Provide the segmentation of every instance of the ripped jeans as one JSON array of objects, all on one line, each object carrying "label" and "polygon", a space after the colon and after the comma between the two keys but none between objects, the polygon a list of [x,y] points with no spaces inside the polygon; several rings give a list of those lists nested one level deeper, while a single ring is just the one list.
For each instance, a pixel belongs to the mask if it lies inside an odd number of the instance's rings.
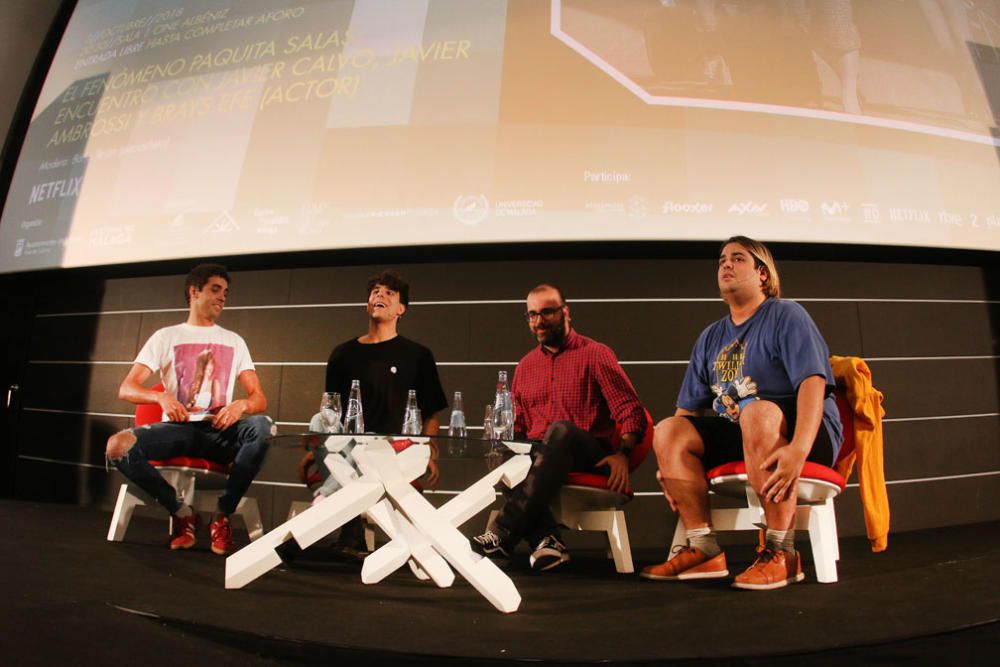
[{"label": "ripped jeans", "polygon": [[203,458],[219,464],[232,466],[223,492],[218,499],[219,512],[232,514],[261,467],[268,448],[273,421],[265,415],[253,415],[241,419],[224,431],[213,429],[210,422],[163,422],[129,429],[137,439],[125,455],[110,461],[127,479],[141,488],[173,515],[182,507],[176,491],[149,462],[179,457]]}]

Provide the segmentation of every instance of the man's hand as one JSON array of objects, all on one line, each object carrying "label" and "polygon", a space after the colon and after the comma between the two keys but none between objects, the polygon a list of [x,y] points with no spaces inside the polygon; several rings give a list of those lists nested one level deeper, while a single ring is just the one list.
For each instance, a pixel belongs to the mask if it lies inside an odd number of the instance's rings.
[{"label": "man's hand", "polygon": [[157,392],[157,401],[168,421],[173,422],[187,422],[189,419],[189,412],[175,397],[164,392]]},{"label": "man's hand", "polygon": [[428,460],[425,480],[428,487],[432,489],[437,487],[437,482],[438,484],[440,474],[437,462],[433,458]]},{"label": "man's hand", "polygon": [[761,493],[768,502],[777,503],[797,496],[797,485],[807,454],[798,447],[790,444],[778,447],[761,465],[761,470],[774,470],[762,486]]},{"label": "man's hand", "polygon": [[245,400],[241,399],[231,403],[220,410],[215,416],[212,421],[213,428],[223,431],[237,422],[246,410],[247,404]]},{"label": "man's hand", "polygon": [[610,472],[608,479],[608,488],[614,492],[624,494],[628,486],[629,480],[628,459],[623,453],[619,452],[606,457],[596,463],[594,467],[599,467],[605,465],[609,466]]}]

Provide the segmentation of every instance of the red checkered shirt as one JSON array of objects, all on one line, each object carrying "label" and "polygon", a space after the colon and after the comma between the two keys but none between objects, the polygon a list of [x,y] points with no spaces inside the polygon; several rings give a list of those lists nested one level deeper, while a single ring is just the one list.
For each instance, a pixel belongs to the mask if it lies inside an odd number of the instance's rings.
[{"label": "red checkered shirt", "polygon": [[550,423],[565,419],[601,439],[611,441],[616,423],[620,425],[622,433],[637,433],[640,438],[646,426],[645,413],[634,388],[611,349],[607,346],[570,330],[563,347],[554,354],[540,345],[522,358],[514,372],[512,394],[515,412],[515,436],[541,441]]}]

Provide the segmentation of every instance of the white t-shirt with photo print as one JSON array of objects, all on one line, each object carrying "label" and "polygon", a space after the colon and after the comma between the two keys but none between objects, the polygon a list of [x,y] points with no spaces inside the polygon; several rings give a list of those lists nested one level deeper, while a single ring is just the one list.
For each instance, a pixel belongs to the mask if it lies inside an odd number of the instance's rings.
[{"label": "white t-shirt with photo print", "polygon": [[134,361],[159,373],[167,393],[173,395],[190,412],[190,421],[198,421],[209,417],[231,402],[236,378],[245,370],[255,370],[248,348],[241,336],[218,325],[203,327],[184,323],[159,329],[149,338]]}]

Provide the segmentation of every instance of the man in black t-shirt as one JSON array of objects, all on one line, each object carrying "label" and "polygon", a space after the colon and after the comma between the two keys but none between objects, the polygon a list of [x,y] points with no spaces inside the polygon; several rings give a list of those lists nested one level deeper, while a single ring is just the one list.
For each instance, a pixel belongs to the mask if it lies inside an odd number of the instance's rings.
[{"label": "man in black t-shirt", "polygon": [[[423,435],[437,435],[439,428],[437,413],[447,406],[447,400],[439,379],[433,354],[428,348],[397,334],[397,325],[409,304],[409,286],[397,272],[387,270],[371,277],[368,282],[368,333],[358,338],[352,338],[334,349],[327,364],[325,391],[340,393],[346,410],[352,380],[359,379],[366,432],[393,434],[401,432],[408,392],[414,388],[423,421]],[[355,557],[363,550],[363,526],[358,520],[345,525],[334,549],[340,556]],[[437,452],[433,448],[426,479],[427,486],[435,486],[438,479]]]}]

